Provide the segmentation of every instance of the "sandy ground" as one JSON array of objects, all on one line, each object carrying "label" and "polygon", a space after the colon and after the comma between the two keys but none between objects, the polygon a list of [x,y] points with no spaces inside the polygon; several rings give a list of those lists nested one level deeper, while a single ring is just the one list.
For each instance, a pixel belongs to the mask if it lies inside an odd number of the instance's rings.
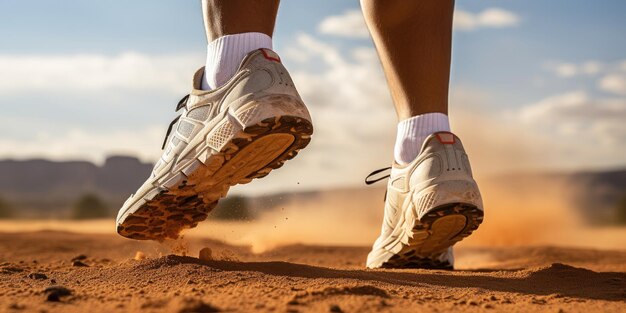
[{"label": "sandy ground", "polygon": [[[544,185],[533,182],[482,184],[485,194],[486,219],[477,232],[456,247],[456,271],[412,270],[366,270],[363,265],[370,246],[380,230],[384,189],[323,193],[316,197],[302,197],[263,211],[255,220],[226,222],[209,220],[186,232],[183,240],[162,243],[133,241],[115,235],[113,219],[97,221],[0,221],[0,312],[209,312],[213,311],[254,312],[493,312],[626,312],[626,227],[592,227],[573,210],[568,195],[577,192],[567,185]],[[206,246],[212,250],[212,259],[198,259],[199,251]]]},{"label": "sandy ground", "polygon": [[[626,312],[626,251],[539,246],[535,247],[462,247],[456,250],[461,269],[456,271],[416,270],[364,270],[363,265],[368,250],[366,246],[336,246],[290,245],[277,247],[262,253],[253,253],[250,246],[229,245],[215,240],[194,238],[161,244],[128,240],[109,234],[92,234],[51,231],[0,233],[0,312],[210,312],[214,311],[337,312],[425,312],[448,311],[464,312],[491,311],[523,312],[530,311],[563,312]],[[197,259],[198,251],[206,246],[212,250],[212,260]]]}]

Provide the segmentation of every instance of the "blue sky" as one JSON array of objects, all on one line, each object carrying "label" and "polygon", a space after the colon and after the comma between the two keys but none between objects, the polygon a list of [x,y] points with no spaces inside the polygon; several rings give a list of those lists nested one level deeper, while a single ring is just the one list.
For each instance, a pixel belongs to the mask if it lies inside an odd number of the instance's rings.
[{"label": "blue sky", "polygon": [[[90,159],[100,163],[107,154],[133,154],[152,162],[160,153],[159,146],[177,100],[188,91],[188,83],[194,70],[203,64],[206,45],[199,1],[111,1],[59,0],[0,1],[0,138],[0,158]],[[465,141],[476,169],[485,175],[512,170],[573,170],[626,166],[626,31],[626,1],[457,1],[455,24],[451,100],[452,128]],[[395,117],[370,38],[362,35],[363,25],[357,14],[358,1],[319,1],[283,0],[275,34],[275,49],[281,54],[315,119],[317,133],[308,151],[273,177],[267,188],[291,188],[297,179],[304,188],[331,185],[357,185],[368,171],[390,163],[391,148],[395,134]]]}]

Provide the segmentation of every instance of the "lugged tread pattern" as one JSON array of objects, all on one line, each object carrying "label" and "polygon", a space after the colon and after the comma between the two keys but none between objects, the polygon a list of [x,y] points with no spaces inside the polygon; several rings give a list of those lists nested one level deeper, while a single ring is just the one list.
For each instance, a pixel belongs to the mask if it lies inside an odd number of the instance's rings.
[{"label": "lugged tread pattern", "polygon": [[[454,203],[433,209],[419,220],[415,220],[415,224],[411,230],[410,235],[407,234],[407,242],[400,242],[403,248],[380,266],[383,268],[411,268],[434,269],[453,269],[453,265],[446,261],[442,261],[438,258],[449,249],[448,248],[470,235],[477,229],[482,222],[483,216],[483,211],[474,206],[460,203]],[[460,228],[458,222],[464,220],[464,224]]]},{"label": "lugged tread pattern", "polygon": [[271,170],[280,168],[286,161],[295,157],[299,151],[308,145],[314,128],[309,121],[300,117],[284,115],[265,119],[258,123],[244,128],[216,154],[209,154],[206,160],[198,159],[201,163],[193,162],[188,166],[198,167],[190,173],[184,168],[179,171],[182,179],[175,187],[161,191],[128,216],[117,226],[117,232],[121,235],[129,238],[141,240],[161,240],[178,238],[182,230],[195,227],[197,223],[206,219],[208,214],[217,204],[219,198],[225,196],[230,186],[249,182],[253,179],[267,176]]}]

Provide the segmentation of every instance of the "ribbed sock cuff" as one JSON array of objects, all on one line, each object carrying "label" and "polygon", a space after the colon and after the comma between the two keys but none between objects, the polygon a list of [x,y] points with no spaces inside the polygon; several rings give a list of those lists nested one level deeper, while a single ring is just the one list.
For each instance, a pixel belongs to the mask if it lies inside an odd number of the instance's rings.
[{"label": "ribbed sock cuff", "polygon": [[202,90],[211,90],[220,87],[233,77],[244,57],[250,52],[262,48],[272,49],[272,38],[264,33],[250,32],[219,37],[208,44],[207,49],[207,56],[204,77],[202,83]]},{"label": "ribbed sock cuff", "polygon": [[394,149],[394,157],[396,162],[400,164],[407,164],[414,160],[420,152],[424,140],[430,135],[436,132],[443,131],[450,131],[449,119],[448,116],[442,113],[427,113],[421,115],[415,116],[398,123],[397,137]]}]

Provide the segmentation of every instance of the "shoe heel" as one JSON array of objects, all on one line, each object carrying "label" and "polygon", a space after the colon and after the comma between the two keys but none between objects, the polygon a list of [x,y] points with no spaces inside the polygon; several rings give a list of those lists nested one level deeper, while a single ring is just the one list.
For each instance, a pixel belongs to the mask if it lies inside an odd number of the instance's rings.
[{"label": "shoe heel", "polygon": [[444,181],[419,192],[415,197],[413,201],[414,206],[414,217],[420,219],[437,208],[453,203],[457,203],[475,207],[482,211],[483,209],[482,199],[477,184],[472,180],[452,180],[450,181]]},{"label": "shoe heel", "polygon": [[271,95],[262,98],[256,99],[238,109],[232,115],[240,124],[244,130],[249,127],[263,123],[264,120],[271,119],[277,120],[283,117],[289,117],[302,119],[311,124],[311,117],[305,105],[298,98],[288,95]]}]

